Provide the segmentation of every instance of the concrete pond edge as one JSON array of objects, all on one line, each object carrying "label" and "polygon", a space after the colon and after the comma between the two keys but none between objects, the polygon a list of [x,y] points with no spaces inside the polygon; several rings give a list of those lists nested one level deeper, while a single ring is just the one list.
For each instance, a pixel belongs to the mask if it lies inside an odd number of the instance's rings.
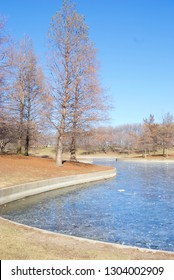
[{"label": "concrete pond edge", "polygon": [[1,205],[17,200],[38,194],[58,189],[66,187],[73,186],[86,183],[93,182],[101,180],[109,179],[116,176],[116,170],[117,169],[113,168],[105,171],[94,172],[69,176],[59,177],[48,179],[40,181],[36,181],[22,184],[9,187],[7,187],[0,189],[0,205]]},{"label": "concrete pond edge", "polygon": [[[156,259],[157,260],[170,260],[170,259],[174,260],[174,252],[162,250],[159,250],[144,248],[133,246],[117,244],[118,243],[113,243],[96,240],[79,237],[76,236],[53,232],[50,231],[37,228],[15,222],[2,217],[0,217],[0,221],[5,221],[11,224],[12,225],[31,231],[40,233],[47,236],[53,236],[57,238],[58,241],[60,237],[66,238],[68,240],[76,241],[83,244],[85,241],[85,243],[93,245],[95,251],[95,246],[107,246],[107,252],[114,250],[118,255],[118,249],[120,253],[124,253],[124,255],[130,255],[132,251],[133,252],[141,253],[141,258],[139,255],[138,259],[140,260],[144,260],[147,258],[142,257],[143,253],[146,253],[152,255],[157,258],[148,258],[146,259],[152,260]],[[122,259],[126,259],[128,258],[124,258]]]}]

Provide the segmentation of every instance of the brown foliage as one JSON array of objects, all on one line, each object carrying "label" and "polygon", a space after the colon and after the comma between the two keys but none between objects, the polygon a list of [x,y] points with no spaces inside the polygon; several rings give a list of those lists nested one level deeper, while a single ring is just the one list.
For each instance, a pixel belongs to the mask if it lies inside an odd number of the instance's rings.
[{"label": "brown foliage", "polygon": [[71,140],[70,141],[71,159],[76,160],[76,146],[77,138],[89,125],[91,123],[99,119],[99,111],[104,108],[104,104],[102,100],[101,90],[97,78],[97,71],[96,52],[88,37],[88,29],[84,21],[84,18],[76,12],[74,4],[70,1],[64,1],[62,9],[53,17],[49,33],[51,58],[50,63],[50,69],[52,80],[52,88],[50,94],[48,94],[49,105],[50,110],[47,114],[49,120],[56,129],[58,133],[57,144],[57,165],[61,166],[62,162],[62,155],[63,143],[65,136],[67,132]]}]

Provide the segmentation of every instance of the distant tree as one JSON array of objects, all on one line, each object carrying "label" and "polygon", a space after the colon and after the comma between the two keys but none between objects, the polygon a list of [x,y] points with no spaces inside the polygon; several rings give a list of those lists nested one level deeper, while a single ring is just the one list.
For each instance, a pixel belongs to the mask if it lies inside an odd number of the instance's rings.
[{"label": "distant tree", "polygon": [[[116,151],[129,153],[132,151],[133,151],[138,148],[137,145],[138,139],[141,133],[142,129],[142,125],[140,124],[124,124],[126,125],[122,125],[114,127],[113,126],[113,130],[112,135],[113,135],[112,140],[113,138],[112,143],[110,146],[112,147],[113,144],[113,152],[114,150]],[[107,133],[110,134],[110,132]]]},{"label": "distant tree", "polygon": [[93,151],[97,151],[107,153],[112,145],[113,141],[112,128],[110,127],[98,127],[92,131],[91,136],[91,141],[90,145]]},{"label": "distant tree", "polygon": [[167,156],[168,158],[169,150],[170,148],[174,146],[174,118],[172,114],[168,113],[162,117],[162,123],[159,128],[159,133],[160,143],[163,150],[163,156]]},{"label": "distant tree", "polygon": [[82,141],[78,142],[78,146],[82,148],[84,148],[88,150],[88,152],[95,152],[97,151],[106,153],[110,151],[114,152],[123,153],[129,153],[134,151],[138,149],[138,140],[142,133],[142,125],[140,124],[124,124],[126,125],[114,126],[116,127],[110,126],[100,126],[96,128],[91,129],[88,134],[88,137],[86,138]]},{"label": "distant tree", "polygon": [[158,135],[158,128],[159,126],[155,121],[154,115],[150,114],[149,118],[145,118],[144,120],[143,127],[143,132],[141,137],[140,138],[140,146],[144,151],[144,155],[146,158],[147,150],[149,155],[151,151],[155,153],[157,151],[159,142]]},{"label": "distant tree", "polygon": [[127,133],[127,137],[129,142],[129,147],[130,147],[132,151],[136,152],[137,150],[139,153],[139,140],[142,134],[143,129],[143,125],[141,124],[131,124],[133,125],[129,125],[129,129],[126,129]]}]

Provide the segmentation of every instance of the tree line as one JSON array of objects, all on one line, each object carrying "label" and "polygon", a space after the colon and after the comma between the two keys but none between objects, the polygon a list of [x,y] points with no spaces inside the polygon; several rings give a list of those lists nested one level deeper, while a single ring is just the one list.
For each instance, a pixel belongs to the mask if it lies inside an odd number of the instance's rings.
[{"label": "tree line", "polygon": [[89,137],[83,140],[79,143],[79,147],[84,148],[88,153],[102,152],[106,153],[110,151],[120,153],[141,153],[145,157],[151,154],[155,154],[160,151],[163,156],[168,156],[170,149],[174,147],[174,118],[171,113],[167,113],[162,116],[161,122],[156,122],[154,115],[150,114],[150,116],[144,119],[142,123],[138,124],[127,124],[119,126],[113,127],[112,126],[106,127],[99,127],[90,131]]},{"label": "tree line", "polygon": [[60,10],[53,16],[48,33],[48,67],[45,75],[36,57],[31,38],[25,35],[23,39],[17,43],[13,41],[6,31],[6,21],[1,15],[0,20],[0,152],[3,153],[7,144],[12,144],[18,154],[29,155],[29,148],[37,143],[49,143],[52,136],[56,145],[56,162],[58,166],[62,166],[62,152],[65,150],[70,152],[70,160],[76,161],[76,154],[77,148],[83,148],[89,152],[94,151],[101,151],[105,152],[110,151],[123,153],[140,152],[145,156],[151,153],[155,153],[159,150],[162,150],[163,155],[168,156],[169,150],[174,144],[174,119],[172,114],[168,113],[163,116],[161,122],[157,123],[153,114],[144,119],[142,124],[129,124],[117,127],[100,127],[94,128],[97,122],[106,119],[107,112],[109,107],[107,99],[100,85],[98,76],[99,64],[97,60],[97,53],[94,45],[89,38],[89,30],[86,24],[83,16],[77,13],[75,5],[71,0],[63,0],[63,4]]},{"label": "tree line", "polygon": [[69,142],[70,160],[76,161],[76,156],[77,144],[79,135],[84,135],[94,123],[103,118],[103,112],[106,112],[107,107],[103,92],[99,83],[98,74],[98,62],[96,56],[96,50],[89,38],[88,29],[84,17],[76,12],[75,4],[68,0],[64,0],[61,8],[52,19],[48,34],[48,74],[45,78],[42,68],[39,64],[33,48],[32,39],[25,35],[21,42],[14,44],[6,32],[4,17],[0,17],[0,150],[2,154],[7,144],[12,142],[16,147],[17,154],[25,153],[26,157],[29,153],[29,147],[36,141],[42,138],[42,135],[56,133],[56,162],[58,166],[62,166],[62,153],[65,140],[68,136]]}]

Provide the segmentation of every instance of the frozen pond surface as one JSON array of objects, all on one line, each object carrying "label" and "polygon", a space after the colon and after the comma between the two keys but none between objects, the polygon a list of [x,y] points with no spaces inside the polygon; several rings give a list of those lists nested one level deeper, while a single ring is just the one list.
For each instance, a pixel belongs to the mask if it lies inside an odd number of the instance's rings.
[{"label": "frozen pond surface", "polygon": [[56,232],[109,242],[141,247],[162,250],[174,251],[174,163],[130,162],[115,161],[101,162],[96,163],[108,165],[116,166],[117,170],[117,176],[113,179],[87,185],[83,185],[62,190],[58,190],[10,203],[6,207],[0,206],[0,215],[11,220],[28,225]]}]

